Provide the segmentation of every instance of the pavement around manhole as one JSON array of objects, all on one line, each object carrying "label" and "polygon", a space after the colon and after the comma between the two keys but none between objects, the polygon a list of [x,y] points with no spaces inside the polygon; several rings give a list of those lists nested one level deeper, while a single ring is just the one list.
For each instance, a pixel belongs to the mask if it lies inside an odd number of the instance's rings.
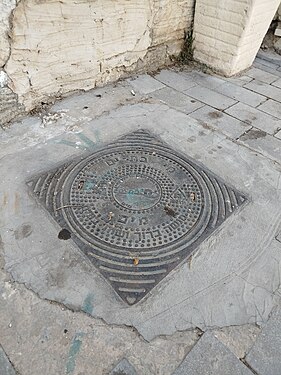
[{"label": "pavement around manhole", "polygon": [[[116,85],[71,96],[55,104],[42,118],[30,117],[2,131],[0,154],[1,162],[0,203],[1,207],[0,228],[0,293],[2,299],[0,309],[0,342],[10,362],[20,375],[45,373],[52,374],[96,375],[119,371],[130,374],[182,374],[203,374],[200,362],[204,352],[217,358],[221,368],[228,368],[227,372],[218,372],[213,361],[205,360],[207,374],[250,374],[255,363],[255,349],[247,356],[262,328],[267,332],[266,325],[272,310],[278,308],[280,302],[281,216],[281,160],[279,131],[281,103],[260,94],[251,96],[253,91],[244,87],[255,79],[256,70],[241,77],[227,79],[207,75],[200,72],[171,69],[163,71],[154,77],[147,75],[123,81]],[[123,136],[143,129],[162,140],[170,149],[196,161],[196,165],[203,166],[212,174],[247,197],[247,204],[237,209],[198,245],[192,257],[182,259],[176,267],[138,302],[131,306],[124,302],[80,249],[71,236],[71,227],[61,234],[62,226],[38,203],[26,182],[76,158],[83,158],[94,153]],[[232,94],[231,84],[240,87],[242,105]],[[268,121],[268,133],[264,123],[256,120],[259,113]],[[114,195],[126,205],[120,189],[117,189]],[[225,96],[219,111],[215,98]],[[280,73],[276,64],[276,82]],[[238,105],[243,106],[243,111],[234,109]],[[150,203],[146,201],[145,209],[150,209]],[[210,91],[219,94],[210,98]],[[134,188],[135,181],[129,181]]]},{"label": "pavement around manhole", "polygon": [[144,298],[171,270],[194,254],[201,242],[208,237],[234,212],[247,202],[247,198],[242,194],[222,181],[193,160],[180,154],[149,132],[141,129],[126,135],[88,155],[79,157],[52,170],[38,175],[27,182],[35,197],[52,216],[61,227],[58,238],[66,240],[72,238],[80,250],[88,257],[125,303],[132,305]]}]

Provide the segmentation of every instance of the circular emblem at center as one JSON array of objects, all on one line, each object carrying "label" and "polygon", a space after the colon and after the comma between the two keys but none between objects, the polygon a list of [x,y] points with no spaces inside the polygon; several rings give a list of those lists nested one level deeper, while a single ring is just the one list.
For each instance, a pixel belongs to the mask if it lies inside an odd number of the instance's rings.
[{"label": "circular emblem at center", "polygon": [[121,179],[113,186],[113,195],[115,199],[121,206],[134,210],[143,210],[151,208],[157,204],[161,198],[161,189],[159,184],[153,179],[147,176],[131,176],[125,179]]}]

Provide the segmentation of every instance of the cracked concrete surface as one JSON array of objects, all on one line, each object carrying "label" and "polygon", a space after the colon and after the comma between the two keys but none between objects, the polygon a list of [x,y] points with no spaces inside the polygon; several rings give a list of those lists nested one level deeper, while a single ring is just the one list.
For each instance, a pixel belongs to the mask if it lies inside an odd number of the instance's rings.
[{"label": "cracked concrete surface", "polygon": [[[40,300],[37,296],[20,285],[11,281],[3,279],[3,272],[1,278],[1,287],[0,291],[2,300],[0,310],[0,321],[1,343],[8,354],[11,361],[20,374],[38,375],[42,371],[49,374],[87,374],[94,373],[98,375],[108,373],[121,356],[126,356],[139,372],[141,374],[166,374],[172,372],[192,347],[199,337],[197,331],[179,332],[168,339],[160,337],[148,343],[144,340],[130,327],[109,326],[100,320],[92,318],[82,313],[76,313],[58,304],[51,304],[47,301]],[[4,311],[10,311],[10,315],[4,319]],[[26,344],[28,334],[28,346]]]},{"label": "cracked concrete surface", "polygon": [[[156,79],[149,76],[139,76],[135,81],[129,80],[85,93],[73,95],[56,103],[50,110],[33,117],[29,117],[0,133],[2,145],[0,149],[1,175],[6,177],[0,182],[0,224],[1,296],[3,302],[0,306],[0,343],[21,375],[43,372],[51,374],[91,374],[94,366],[95,374],[107,374],[122,358],[126,358],[136,369],[139,374],[172,374],[203,333],[208,330],[238,358],[243,359],[252,346],[274,307],[280,303],[280,277],[281,243],[277,240],[281,230],[281,164],[277,153],[270,155],[260,144],[261,137],[252,137],[248,146],[244,132],[258,132],[248,121],[244,122],[228,114],[229,108],[219,112],[208,104],[208,94],[200,100],[193,97],[192,87],[200,86],[202,92],[217,91],[228,80],[193,72],[163,71]],[[159,136],[173,148],[193,158],[249,197],[248,204],[232,216],[208,239],[200,245],[198,251],[188,262],[184,262],[150,292],[146,298],[133,307],[125,305],[97,271],[71,241],[60,241],[58,237],[59,227],[29,194],[26,181],[39,172],[48,170],[64,161],[87,152],[92,152],[122,135],[137,129],[147,129]],[[172,73],[182,82],[184,76],[188,83],[187,92],[182,84],[173,89],[173,97],[162,90]],[[267,134],[268,141],[281,142],[278,138]],[[181,99],[179,104],[174,99],[178,94]],[[243,80],[239,78],[235,84],[240,85]],[[255,111],[265,114],[256,106]],[[277,119],[279,113],[271,113]]]},{"label": "cracked concrete surface", "polygon": [[[89,313],[96,317],[101,317],[111,324],[134,325],[147,341],[156,336],[198,327],[204,330],[211,327],[253,323],[263,324],[278,297],[280,261],[280,243],[274,239],[280,224],[280,192],[273,180],[280,177],[280,171],[272,162],[229,140],[222,134],[205,128],[195,120],[161,103],[140,103],[120,107],[103,116],[88,122],[80,133],[65,133],[58,138],[49,139],[46,145],[35,146],[37,158],[34,158],[34,148],[28,148],[20,153],[21,141],[16,141],[17,154],[2,159],[2,174],[7,175],[1,186],[5,199],[2,221],[2,239],[5,245],[5,255],[6,269],[16,281],[23,283],[44,298],[57,301],[77,310],[81,310],[85,301],[92,296],[95,309]],[[225,222],[216,234],[202,244],[193,259],[191,265],[185,264],[170,273],[150,294],[147,299],[130,308],[124,305],[102,278],[71,242],[63,243],[57,238],[59,227],[50,224],[49,216],[29,197],[25,180],[42,170],[48,170],[55,164],[59,164],[71,155],[80,155],[83,147],[87,150],[93,150],[123,134],[138,128],[150,129],[172,146],[194,158],[251,198],[248,205]],[[17,239],[16,233],[21,230],[23,225],[31,225],[32,235]],[[56,123],[67,127],[67,118],[59,118]],[[76,111],[79,117],[79,109],[72,104],[70,112]],[[63,101],[56,106],[68,108]],[[254,162],[255,170],[248,169]],[[265,274],[271,275],[271,279],[264,278]],[[208,273],[203,271],[208,263]],[[81,109],[83,103],[77,102]],[[258,215],[262,209],[263,216]]]}]

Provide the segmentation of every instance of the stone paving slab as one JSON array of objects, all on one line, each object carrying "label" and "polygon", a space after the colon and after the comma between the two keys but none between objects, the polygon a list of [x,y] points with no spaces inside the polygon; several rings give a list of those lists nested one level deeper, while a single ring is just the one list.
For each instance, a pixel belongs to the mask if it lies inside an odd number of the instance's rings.
[{"label": "stone paving slab", "polygon": [[271,99],[269,99],[264,103],[259,106],[258,109],[267,113],[270,115],[271,115],[280,119],[281,119],[281,103],[275,101]]},{"label": "stone paving slab", "polygon": [[274,134],[279,129],[281,129],[281,120],[277,118],[263,112],[258,109],[254,108],[243,103],[240,102],[225,110],[226,113],[248,124],[264,131],[270,134]]},{"label": "stone paving slab", "polygon": [[210,89],[214,89],[219,86],[225,83],[225,78],[214,75],[205,74],[205,73],[198,71],[187,72],[185,71],[179,71],[179,75],[191,81],[196,83],[196,84]]},{"label": "stone paving slab", "polygon": [[155,75],[155,79],[165,84],[166,85],[179,91],[183,91],[188,89],[197,85],[197,83],[194,79],[193,76],[189,76],[185,77],[186,76],[181,75],[177,72],[172,70],[162,70],[159,74]]},{"label": "stone paving slab", "polygon": [[236,76],[224,78],[225,81],[228,82],[232,83],[239,86],[242,86],[252,81],[254,79],[248,76],[244,75],[238,76],[240,75]]},{"label": "stone paving slab", "polygon": [[256,107],[262,103],[267,99],[263,96],[246,89],[246,88],[238,86],[234,84],[228,82],[215,89],[220,93],[223,94],[237,101],[239,101],[245,104],[247,104],[253,107]]},{"label": "stone paving slab", "polygon": [[257,54],[258,59],[262,59],[263,61],[267,61],[272,63],[280,67],[281,65],[280,59],[280,55],[275,52],[269,51],[262,51],[261,48]]},{"label": "stone paving slab", "polygon": [[255,150],[270,158],[281,162],[281,144],[280,140],[268,134],[263,131],[253,128],[239,138],[239,142],[240,141]]},{"label": "stone paving slab", "polygon": [[278,88],[263,82],[256,80],[254,80],[249,83],[243,86],[246,88],[247,88],[252,91],[263,95],[267,97],[275,100],[279,102],[281,102],[281,89]]},{"label": "stone paving slab", "polygon": [[261,69],[254,67],[253,67],[249,69],[246,74],[248,76],[264,83],[270,84],[277,80],[278,80],[278,76],[271,73],[269,73]]},{"label": "stone paving slab", "polygon": [[209,332],[206,331],[178,368],[172,375],[233,375],[253,375],[253,373],[232,353]]},{"label": "stone paving slab", "polygon": [[281,130],[279,131],[275,134],[275,136],[276,138],[281,139]]},{"label": "stone paving slab", "polygon": [[109,375],[137,375],[137,373],[135,369],[129,362],[126,358],[124,358],[116,365],[112,371],[110,371]]},{"label": "stone paving slab", "polygon": [[165,87],[163,84],[149,75],[141,75],[141,76],[130,79],[128,79],[128,81],[131,85],[133,89],[142,94],[147,94]]},{"label": "stone paving slab", "polygon": [[220,329],[216,329],[211,331],[213,335],[231,351],[237,358],[242,359],[244,358],[251,348],[256,340],[258,335],[262,329],[256,325],[246,325],[240,326],[235,326],[225,327]]},{"label": "stone paving slab", "polygon": [[281,64],[277,64],[277,60],[273,62],[264,58],[259,57],[257,56],[253,64],[255,67],[258,63],[259,64],[263,67],[259,68],[263,71],[265,66],[268,67],[272,68],[273,70],[277,70],[277,69],[280,65]]},{"label": "stone paving slab", "polygon": [[278,80],[273,83],[271,84],[276,87],[281,88],[281,79],[279,78]]},{"label": "stone paving slab", "polygon": [[[0,345],[0,374],[3,375],[16,375],[16,373],[11,364],[2,347]],[[1,336],[0,338],[1,340]]]},{"label": "stone paving slab", "polygon": [[246,358],[247,363],[255,370],[258,375],[277,375],[281,374],[281,310],[277,309],[272,315],[268,322],[265,325],[263,329]]},{"label": "stone paving slab", "polygon": [[273,64],[269,62],[263,61],[262,63],[258,62],[261,60],[255,60],[254,64],[253,62],[253,66],[254,66],[276,76],[281,77],[281,72],[278,70],[279,66],[280,65]]},{"label": "stone paving slab", "polygon": [[[195,111],[190,114],[191,117],[196,119],[221,131],[225,134],[235,139],[239,137],[251,128],[251,125],[246,124],[246,123],[236,119],[232,117],[221,111],[216,110],[211,107],[207,105]],[[234,107],[230,107],[231,110]]]},{"label": "stone paving slab", "polygon": [[205,105],[199,101],[196,100],[189,96],[179,92],[171,88],[167,87],[164,88],[156,91],[151,94],[151,97],[159,100],[167,104],[171,107],[179,110],[187,114],[188,114]]},{"label": "stone paving slab", "polygon": [[278,72],[277,70],[279,67],[280,66],[276,64],[266,60],[256,57],[256,58],[254,61],[252,66],[269,73],[278,76]]},{"label": "stone paving slab", "polygon": [[223,110],[235,104],[237,101],[234,100],[226,96],[202,86],[197,86],[185,91],[186,95],[190,96],[208,105],[220,110]]}]

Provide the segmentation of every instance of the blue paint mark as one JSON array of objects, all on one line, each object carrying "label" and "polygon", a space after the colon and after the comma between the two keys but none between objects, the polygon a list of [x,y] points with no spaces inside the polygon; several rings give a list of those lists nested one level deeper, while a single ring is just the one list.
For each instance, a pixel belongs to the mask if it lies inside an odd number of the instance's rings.
[{"label": "blue paint mark", "polygon": [[88,190],[93,190],[97,181],[90,180],[86,180],[84,185],[83,190],[90,191]]},{"label": "blue paint mark", "polygon": [[89,293],[85,299],[82,306],[82,310],[87,313],[91,315],[93,312],[93,307],[94,295],[93,293]]},{"label": "blue paint mark", "polygon": [[94,129],[91,127],[90,129],[93,134],[95,139],[95,143],[100,143],[101,141],[100,135],[100,131],[98,129]]},{"label": "blue paint mark", "polygon": [[82,133],[78,133],[77,136],[83,141],[86,146],[85,147],[90,150],[94,150],[96,147],[96,143],[94,142],[84,134]]},{"label": "blue paint mark", "polygon": [[[55,140],[55,143],[59,144],[63,144],[74,148],[83,150],[83,151],[87,150],[92,151],[96,149],[98,143],[102,143],[100,141],[100,134],[98,129],[94,130],[95,142],[93,141],[83,133],[78,133],[74,135],[79,138],[83,143],[84,144],[79,144],[80,142],[78,143],[66,140]],[[53,142],[53,140],[50,141]]]},{"label": "blue paint mark", "polygon": [[84,335],[84,333],[77,333],[74,337],[71,344],[69,351],[68,358],[66,365],[66,374],[71,374],[74,372],[76,364],[76,358],[80,350],[82,344],[82,340],[81,340]]},{"label": "blue paint mark", "polygon": [[100,132],[98,129],[95,129],[93,132],[95,137],[96,143],[101,143]]}]

